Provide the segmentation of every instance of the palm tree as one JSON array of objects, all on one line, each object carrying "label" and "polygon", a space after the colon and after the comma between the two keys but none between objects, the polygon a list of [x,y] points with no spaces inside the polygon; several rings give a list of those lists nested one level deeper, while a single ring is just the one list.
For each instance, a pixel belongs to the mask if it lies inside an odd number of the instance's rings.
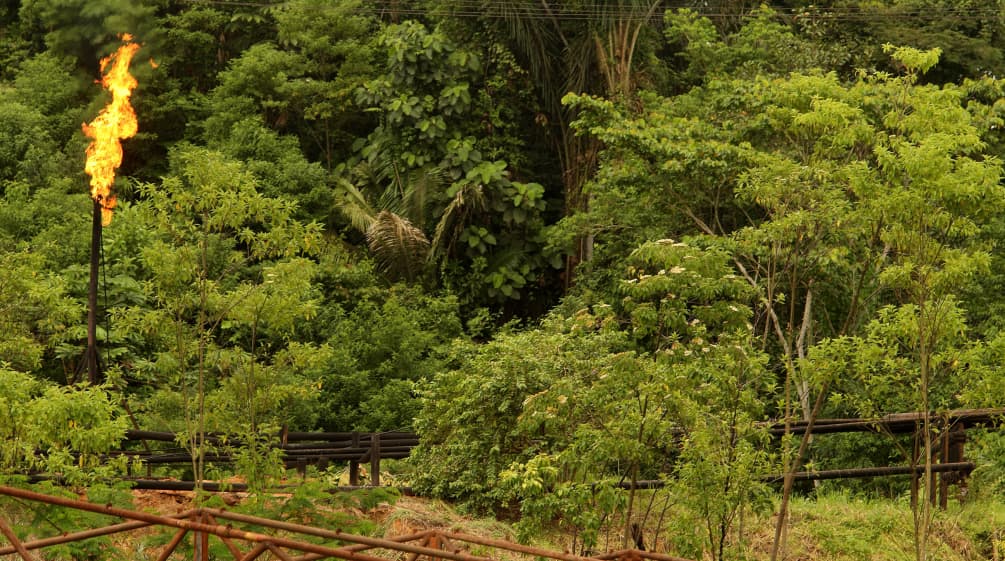
[{"label": "palm tree", "polygon": [[[555,132],[555,143],[562,168],[565,214],[570,215],[587,210],[589,202],[583,191],[595,168],[600,147],[597,140],[576,135],[569,125],[577,118],[574,112],[562,104],[562,97],[568,93],[589,93],[626,100],[633,95],[636,85],[634,61],[642,30],[653,20],[660,0],[585,0],[580,2],[556,0],[481,0],[481,10],[488,21],[505,21],[510,41],[538,85],[538,93],[548,113],[547,122]],[[573,268],[578,262],[590,260],[592,252],[592,236],[588,235],[580,239],[578,247],[567,263],[567,283],[571,281]]]},{"label": "palm tree", "polygon": [[[436,265],[449,257],[456,241],[471,217],[487,210],[485,186],[477,183],[460,183],[456,185],[456,191],[436,217],[426,217],[429,213],[428,193],[439,192],[445,180],[441,170],[434,168],[404,171],[389,161],[384,172],[377,172],[366,183],[388,185],[375,202],[371,202],[361,190],[344,178],[339,182],[341,197],[339,208],[355,228],[366,236],[368,248],[378,267],[390,280],[414,281],[420,278],[428,266]],[[424,228],[428,218],[437,218],[432,243],[425,234]],[[372,171],[368,164],[360,164],[356,171]]]},{"label": "palm tree", "polygon": [[419,279],[424,271],[430,248],[430,242],[423,231],[428,195],[441,181],[436,169],[404,170],[391,160],[376,169],[370,164],[361,162],[356,171],[370,176],[369,184],[386,186],[376,201],[371,202],[363,192],[345,178],[339,181],[340,200],[339,209],[347,218],[352,226],[365,235],[368,247],[379,269],[392,281],[403,280],[411,282]]}]

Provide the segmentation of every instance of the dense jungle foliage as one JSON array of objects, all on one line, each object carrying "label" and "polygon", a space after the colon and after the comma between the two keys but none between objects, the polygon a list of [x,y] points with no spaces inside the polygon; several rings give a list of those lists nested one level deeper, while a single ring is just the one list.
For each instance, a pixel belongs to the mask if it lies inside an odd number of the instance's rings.
[{"label": "dense jungle foliage", "polygon": [[[997,0],[704,0],[287,0],[14,0],[0,3],[0,461],[4,474],[48,473],[85,485],[127,471],[127,461],[106,461],[128,428],[175,431],[196,456],[206,451],[196,434],[225,433],[246,447],[236,469],[259,487],[282,475],[280,458],[267,447],[284,430],[415,430],[423,441],[399,477],[423,493],[518,518],[527,537],[544,528],[567,530],[574,549],[590,552],[603,528],[619,527],[626,545],[639,527],[676,530],[665,549],[689,557],[741,558],[746,550],[744,513],[784,513],[793,485],[770,485],[763,477],[798,470],[927,463],[942,428],[925,418],[918,441],[879,435],[769,438],[766,422],[1005,406],[1005,234],[1002,159],[1005,154],[1005,4]],[[101,377],[89,381],[85,360],[91,207],[83,165],[87,140],[81,130],[108,101],[97,62],[117,47],[124,32],[143,45],[132,67],[139,134],[125,142],[114,219],[102,232],[98,331]],[[1005,439],[990,431],[972,435],[966,459],[976,462],[968,499],[1000,500],[1005,489]],[[915,559],[929,558],[933,487],[924,477],[913,518]],[[909,478],[823,484],[866,496],[908,497]],[[185,477],[203,478],[236,468],[198,464]],[[633,492],[631,482],[666,479],[659,492]]]}]

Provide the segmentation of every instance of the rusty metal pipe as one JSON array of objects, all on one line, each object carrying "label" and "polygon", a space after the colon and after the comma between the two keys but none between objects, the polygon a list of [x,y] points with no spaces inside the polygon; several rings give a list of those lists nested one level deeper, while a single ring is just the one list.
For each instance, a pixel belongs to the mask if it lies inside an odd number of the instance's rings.
[{"label": "rusty metal pipe", "polygon": [[289,555],[281,550],[277,547],[270,543],[271,544],[266,544],[268,549],[271,553],[277,557],[282,561],[291,561],[292,559]]},{"label": "rusty metal pipe", "polygon": [[[39,549],[51,546],[113,534],[151,526],[150,522],[132,521],[96,529],[88,530],[41,539],[22,543],[27,550]],[[7,555],[17,552],[13,546],[0,548],[0,555]],[[171,517],[174,518],[188,518],[195,510],[190,510]]]},{"label": "rusty metal pipe", "polygon": [[[384,539],[397,542],[406,542],[421,539],[432,533],[432,530],[428,530],[411,534],[391,537]],[[327,557],[319,554],[305,554],[292,558],[292,561],[313,561]],[[373,546],[362,544],[355,545],[339,548],[352,552],[357,552],[375,548]]]},{"label": "rusty metal pipe", "polygon": [[[257,544],[240,559],[240,561],[252,561],[257,558],[263,553],[268,550],[267,544],[261,543]],[[315,559],[319,559],[324,557],[315,557]],[[314,555],[320,555],[318,554],[311,554]]]},{"label": "rusty metal pipe", "polygon": [[[200,523],[187,520],[164,517],[115,507],[108,505],[98,505],[82,501],[47,495],[31,491],[0,485],[0,495],[4,495],[102,514],[140,521],[192,531],[203,532],[219,536],[234,538],[256,543],[267,543],[307,552],[321,553],[353,561],[387,561],[382,558],[298,541],[289,539],[239,530],[229,527]],[[488,561],[484,558],[456,559],[456,561]],[[352,538],[359,540],[359,536],[343,535],[340,539]],[[429,550],[433,553],[440,553],[433,550]],[[386,542],[398,546],[402,545]],[[385,540],[375,540],[381,542]]]},{"label": "rusty metal pipe", "polygon": [[13,546],[15,550],[24,561],[35,561],[9,525],[3,517],[0,517],[0,531]]},{"label": "rusty metal pipe", "polygon": [[670,555],[662,554],[634,549],[624,549],[596,556],[596,559],[607,560],[619,559],[623,556],[627,556],[631,558],[640,558],[649,559],[655,561],[693,561],[688,559]]},{"label": "rusty metal pipe", "polygon": [[188,530],[184,529],[179,529],[175,534],[172,539],[165,547],[165,548],[158,557],[157,561],[166,561],[180,544],[188,533]]},{"label": "rusty metal pipe", "polygon": [[[343,533],[337,530],[333,531],[320,529],[292,523],[277,521],[215,509],[206,509],[216,517],[283,530],[302,533],[381,548],[447,559],[454,561],[495,561],[489,558],[395,542],[390,540],[362,536]],[[356,554],[346,549],[331,549],[340,553]]]},{"label": "rusty metal pipe", "polygon": [[[220,537],[222,541],[236,561],[240,561],[243,556],[243,552],[241,552],[230,538]],[[203,514],[208,522],[215,525],[219,525],[213,516],[209,514],[204,509]]]},{"label": "rusty metal pipe", "polygon": [[450,533],[444,532],[442,535],[452,540],[505,549],[511,551],[549,558],[556,559],[563,561],[590,561],[591,558],[562,552],[558,552],[499,540],[461,533]]}]

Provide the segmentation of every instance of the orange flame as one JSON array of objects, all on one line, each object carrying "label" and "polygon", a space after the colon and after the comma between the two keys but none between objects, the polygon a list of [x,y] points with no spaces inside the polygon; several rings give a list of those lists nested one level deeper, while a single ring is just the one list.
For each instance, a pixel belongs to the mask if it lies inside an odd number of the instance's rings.
[{"label": "orange flame", "polygon": [[104,74],[101,83],[112,95],[112,100],[91,123],[82,125],[84,134],[93,140],[86,150],[85,172],[90,176],[91,196],[102,208],[102,225],[107,226],[111,221],[116,200],[111,191],[116,169],[121,165],[123,154],[120,140],[134,136],[138,128],[136,116],[129,101],[132,91],[137,85],[137,80],[128,72],[132,57],[141,46],[131,42],[133,37],[124,33],[121,38],[125,43],[113,54],[100,61],[101,70]]}]

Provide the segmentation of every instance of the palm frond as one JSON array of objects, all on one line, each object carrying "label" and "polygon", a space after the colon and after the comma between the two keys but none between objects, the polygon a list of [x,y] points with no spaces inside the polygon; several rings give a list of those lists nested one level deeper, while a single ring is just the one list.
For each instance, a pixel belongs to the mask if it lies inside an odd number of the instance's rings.
[{"label": "palm frond", "polygon": [[413,225],[408,219],[387,210],[382,210],[377,214],[373,223],[366,232],[368,245],[379,269],[392,280],[401,280],[414,281],[420,276],[429,250],[430,244],[424,233]]},{"label": "palm frond", "polygon": [[[548,0],[525,0],[513,2],[496,2],[484,0],[481,7],[482,13],[489,17],[501,20],[506,24],[519,56],[523,58],[533,78],[541,89],[541,96],[553,112],[561,106],[560,100],[566,92],[561,90],[560,83],[561,70],[556,66],[562,62],[558,54],[568,49],[568,42],[556,13],[560,8]],[[548,17],[541,17],[542,10]]]},{"label": "palm frond", "polygon": [[595,34],[585,29],[580,38],[570,44],[563,54],[564,63],[566,69],[563,83],[561,85],[563,92],[583,93],[591,82],[591,75],[596,61]]},{"label": "palm frond", "polygon": [[459,236],[468,216],[473,213],[486,211],[487,205],[483,186],[471,183],[460,186],[453,198],[444,210],[436,227],[428,259],[432,261],[441,256],[448,255],[454,243]]},{"label": "palm frond", "polygon": [[398,167],[389,182],[385,186],[376,206],[382,210],[387,210],[408,218],[416,227],[425,230],[428,207],[435,193],[442,191],[442,187],[446,184],[446,175],[440,168],[433,166],[426,166],[418,169],[406,169]]},{"label": "palm frond", "polygon": [[353,228],[361,232],[366,233],[374,223],[377,214],[361,191],[353,184],[345,180],[339,180],[338,185],[339,192],[338,197],[339,203],[338,207],[340,211],[349,221]]},{"label": "palm frond", "polygon": [[407,186],[404,192],[404,203],[403,214],[411,219],[415,225],[425,230],[427,212],[435,194],[443,192],[445,187],[449,182],[446,172],[438,166],[431,166],[413,170],[409,176]]}]

